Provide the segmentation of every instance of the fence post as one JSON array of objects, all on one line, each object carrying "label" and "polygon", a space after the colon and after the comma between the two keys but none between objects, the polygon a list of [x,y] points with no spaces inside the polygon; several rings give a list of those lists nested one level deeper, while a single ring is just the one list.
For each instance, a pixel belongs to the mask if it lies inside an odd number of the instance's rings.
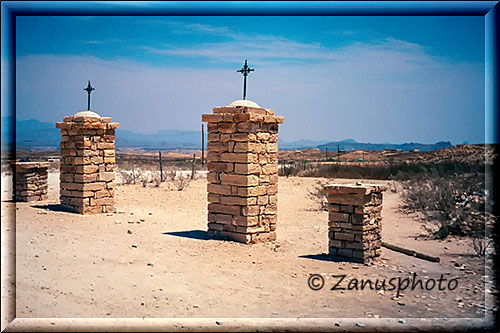
[{"label": "fence post", "polygon": [[162,160],[161,151],[159,151],[159,160],[160,176],[160,181],[163,182],[163,175]]},{"label": "fence post", "polygon": [[191,180],[195,179],[194,178],[195,168],[195,152],[193,155],[192,165],[192,169]]}]

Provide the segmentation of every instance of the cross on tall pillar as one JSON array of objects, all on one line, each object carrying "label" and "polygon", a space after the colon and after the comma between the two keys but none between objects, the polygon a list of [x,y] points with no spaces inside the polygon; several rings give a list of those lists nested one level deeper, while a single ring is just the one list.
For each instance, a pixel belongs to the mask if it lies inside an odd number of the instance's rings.
[{"label": "cross on tall pillar", "polygon": [[246,59],[244,65],[242,69],[236,71],[242,73],[244,77],[244,83],[243,96],[243,100],[245,100],[246,96],[246,82],[248,74],[252,71],[254,71],[254,69],[249,68],[247,64],[247,60]]},{"label": "cross on tall pillar", "polygon": [[87,91],[88,95],[88,108],[89,112],[91,110],[90,107],[90,96],[92,91],[96,89],[92,87],[90,81],[88,81],[88,86],[83,90]]}]

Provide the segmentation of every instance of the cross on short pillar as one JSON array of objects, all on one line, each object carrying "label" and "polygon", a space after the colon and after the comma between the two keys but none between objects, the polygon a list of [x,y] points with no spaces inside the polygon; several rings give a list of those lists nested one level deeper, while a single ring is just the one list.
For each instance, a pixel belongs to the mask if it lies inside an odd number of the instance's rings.
[{"label": "cross on short pillar", "polygon": [[83,90],[87,91],[88,95],[88,109],[90,112],[90,96],[92,91],[96,89],[92,87],[90,81],[88,81],[88,86]]},{"label": "cross on short pillar", "polygon": [[245,100],[246,96],[246,82],[248,74],[252,71],[254,71],[254,69],[249,68],[247,64],[247,60],[246,59],[244,65],[242,69],[236,71],[242,73],[244,77],[244,83],[243,96],[243,100]]}]

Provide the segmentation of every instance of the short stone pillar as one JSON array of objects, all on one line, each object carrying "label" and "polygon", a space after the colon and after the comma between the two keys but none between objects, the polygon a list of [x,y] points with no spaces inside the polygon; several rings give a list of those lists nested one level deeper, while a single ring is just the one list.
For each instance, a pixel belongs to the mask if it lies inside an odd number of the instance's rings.
[{"label": "short stone pillar", "polygon": [[284,117],[274,115],[274,111],[270,109],[265,109],[250,101],[235,101],[230,106],[213,108],[213,114],[202,114],[202,121],[207,122],[208,138],[207,149],[208,187],[208,232],[210,238],[225,239],[246,243],[251,243],[276,239],[278,176],[278,125],[283,123]]},{"label": "short stone pillar", "polygon": [[111,117],[101,117],[94,112],[84,111],[69,117],[64,117],[64,121],[56,123],[56,127],[61,130],[60,160],[60,200],[62,205],[80,214],[90,214],[110,212],[114,211],[115,150],[115,129],[119,128],[119,123],[112,123]]},{"label": "short stone pillar", "polygon": [[50,164],[49,162],[16,162],[15,167],[16,174],[15,185],[15,202],[29,202],[47,200],[48,198],[48,168]]},{"label": "short stone pillar", "polygon": [[381,252],[382,202],[382,192],[386,190],[385,186],[370,184],[344,185],[333,184],[325,186],[328,197],[329,221],[329,255],[334,256],[343,257],[353,261],[367,263],[371,262],[373,258],[379,256]]}]

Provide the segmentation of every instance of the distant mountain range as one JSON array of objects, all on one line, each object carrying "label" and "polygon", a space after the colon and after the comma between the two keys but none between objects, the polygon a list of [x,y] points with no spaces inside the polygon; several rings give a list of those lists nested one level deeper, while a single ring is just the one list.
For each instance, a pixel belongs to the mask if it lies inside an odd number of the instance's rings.
[{"label": "distant mountain range", "polygon": [[438,149],[451,147],[453,145],[448,141],[441,141],[434,144],[408,143],[399,144],[385,143],[359,143],[351,139],[352,140],[345,140],[337,142],[331,142],[317,146],[318,149],[324,150],[335,151],[339,150],[343,151],[362,150],[377,150],[398,149],[404,151],[416,150],[421,151],[432,151]]},{"label": "distant mountain range", "polygon": [[[124,148],[129,147],[151,149],[199,149],[201,142],[201,131],[164,130],[151,134],[138,133],[127,130],[118,129],[116,133],[116,148]],[[300,140],[296,141],[285,141],[280,139],[279,144],[280,149],[287,150],[295,150],[313,148],[332,151],[371,150],[398,149],[405,151],[417,149],[421,151],[429,151],[452,146],[450,142],[438,142],[434,144],[408,143],[401,144],[385,143],[359,143],[352,139],[331,142],[325,141]],[[59,150],[60,134],[54,123],[41,122],[37,120],[32,119],[22,121],[16,120],[16,145],[18,150]],[[7,147],[13,137],[13,128],[9,124],[10,118],[2,117],[1,121],[2,137],[2,150]]]}]

